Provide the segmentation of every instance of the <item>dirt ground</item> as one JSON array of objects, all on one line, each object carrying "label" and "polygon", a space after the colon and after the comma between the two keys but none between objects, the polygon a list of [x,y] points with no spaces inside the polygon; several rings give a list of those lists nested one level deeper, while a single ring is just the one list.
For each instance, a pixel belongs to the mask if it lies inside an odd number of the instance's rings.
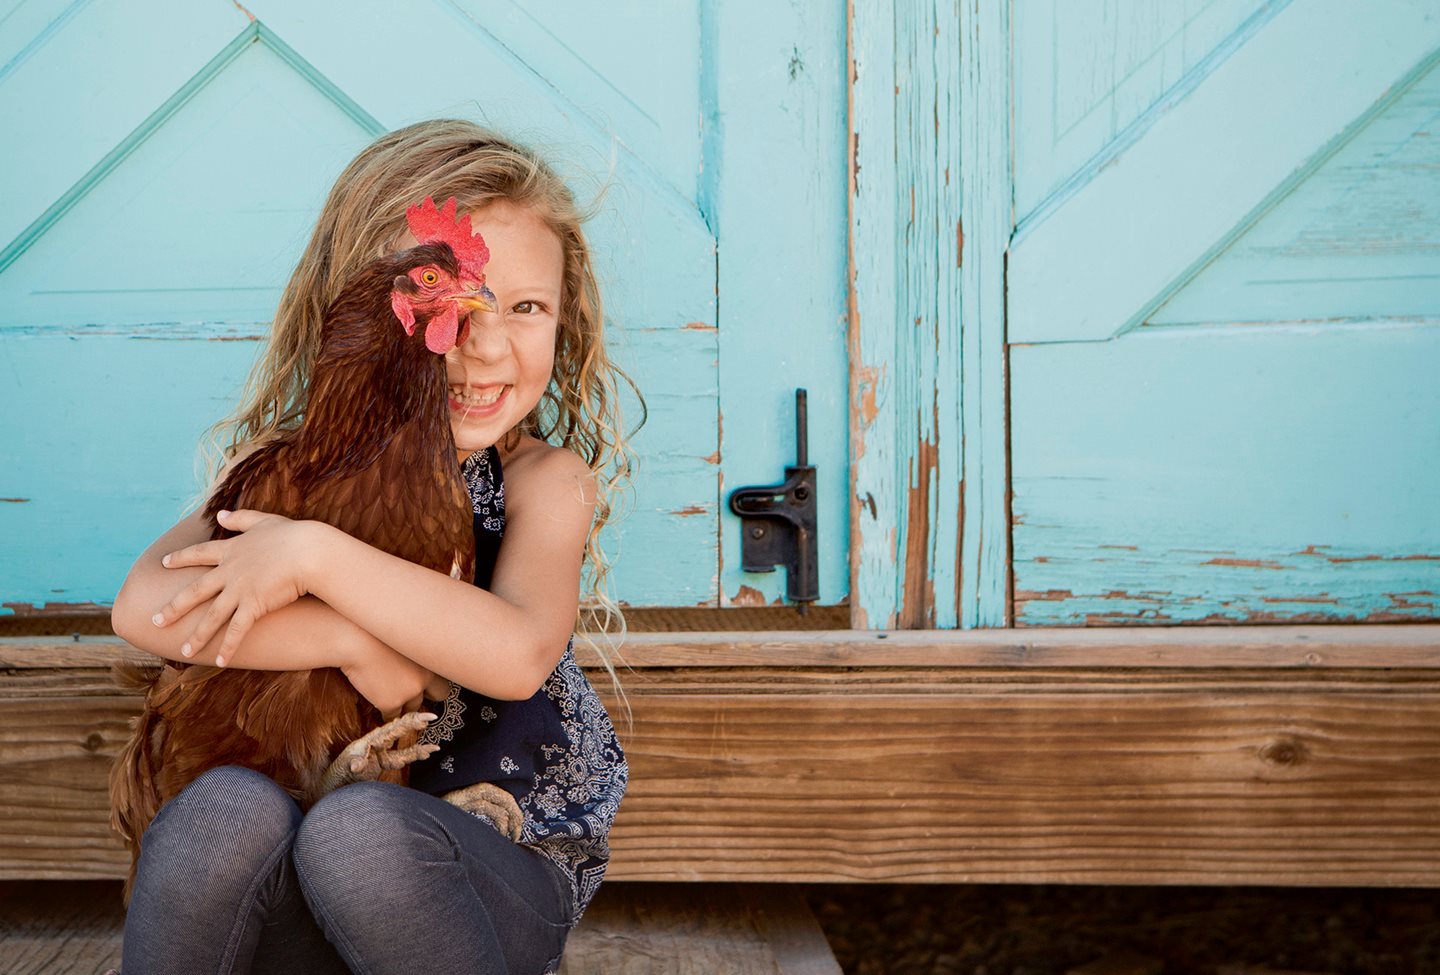
[{"label": "dirt ground", "polygon": [[1440,891],[1408,889],[1253,888],[1055,886],[864,885],[813,885],[806,895],[846,975],[1218,975],[1440,975]]}]

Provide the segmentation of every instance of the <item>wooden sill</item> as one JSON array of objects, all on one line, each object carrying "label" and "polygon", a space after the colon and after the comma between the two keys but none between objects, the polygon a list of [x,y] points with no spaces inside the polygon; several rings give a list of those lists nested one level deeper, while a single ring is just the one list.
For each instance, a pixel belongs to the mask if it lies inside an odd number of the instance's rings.
[{"label": "wooden sill", "polygon": [[[1041,629],[940,632],[805,632],[631,634],[616,664],[635,721],[631,730],[599,660],[581,647],[578,654],[621,728],[632,779],[612,837],[611,879],[755,882],[965,882],[1440,886],[1440,624]],[[0,639],[0,732],[5,738],[0,878],[116,877],[126,865],[106,826],[105,775],[140,701],[110,684],[107,667],[116,655],[152,660],[114,638]]]}]

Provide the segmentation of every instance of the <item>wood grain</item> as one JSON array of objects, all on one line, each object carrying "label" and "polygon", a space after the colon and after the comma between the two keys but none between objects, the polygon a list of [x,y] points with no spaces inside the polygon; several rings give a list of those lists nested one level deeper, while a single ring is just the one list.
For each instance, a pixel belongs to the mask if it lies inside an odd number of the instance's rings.
[{"label": "wood grain", "polygon": [[[1093,632],[908,634],[699,634],[633,637],[620,672],[634,716],[633,732],[621,728],[632,780],[612,835],[611,880],[829,883],[839,881],[1440,886],[1440,628],[1434,625]],[[9,826],[0,845],[0,878],[120,877],[125,858],[107,828],[105,774],[139,700],[111,688],[105,663],[115,655],[145,657],[117,640],[0,642],[1,813]],[[618,719],[606,674],[590,666],[588,674]]]}]

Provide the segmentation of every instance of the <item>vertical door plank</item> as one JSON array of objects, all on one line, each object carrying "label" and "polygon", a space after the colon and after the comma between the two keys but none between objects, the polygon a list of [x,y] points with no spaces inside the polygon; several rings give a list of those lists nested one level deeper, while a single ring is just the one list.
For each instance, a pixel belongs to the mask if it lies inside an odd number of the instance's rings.
[{"label": "vertical door plank", "polygon": [[820,604],[842,603],[849,591],[848,536],[845,243],[844,10],[825,4],[705,4],[702,47],[707,213],[718,235],[719,369],[721,420],[720,484],[721,606],[755,606],[785,600],[786,572],[746,573],[741,569],[741,525],[726,501],[737,486],[781,484],[786,466],[796,464],[795,389],[808,389],[809,463],[817,467],[818,573]]}]

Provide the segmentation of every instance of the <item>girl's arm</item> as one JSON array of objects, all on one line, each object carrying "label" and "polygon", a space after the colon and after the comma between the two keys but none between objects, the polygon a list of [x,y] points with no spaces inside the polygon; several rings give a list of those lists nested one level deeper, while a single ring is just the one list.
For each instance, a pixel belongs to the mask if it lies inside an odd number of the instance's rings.
[{"label": "girl's arm", "polygon": [[[434,676],[380,642],[359,626],[314,596],[306,596],[259,619],[241,642],[237,665],[250,669],[298,670],[329,666],[341,667],[360,693],[384,712],[390,712],[417,698],[428,683],[434,691]],[[135,562],[112,606],[112,626],[118,636],[140,649],[176,662],[213,664],[225,636],[222,629],[191,657],[182,656],[180,646],[214,601],[213,597],[191,608],[182,616],[163,627],[155,626],[150,617],[208,569],[202,566],[165,568],[160,561],[163,554],[209,540],[210,530],[198,508],[155,541]],[[238,463],[253,447],[242,447],[228,463]]]},{"label": "girl's arm", "polygon": [[487,696],[503,700],[525,700],[534,694],[553,671],[568,644],[578,606],[583,551],[596,506],[593,477],[585,462],[571,452],[532,441],[506,461],[506,529],[489,591],[380,551],[331,526],[324,525],[308,590],[386,644],[430,671]]}]

